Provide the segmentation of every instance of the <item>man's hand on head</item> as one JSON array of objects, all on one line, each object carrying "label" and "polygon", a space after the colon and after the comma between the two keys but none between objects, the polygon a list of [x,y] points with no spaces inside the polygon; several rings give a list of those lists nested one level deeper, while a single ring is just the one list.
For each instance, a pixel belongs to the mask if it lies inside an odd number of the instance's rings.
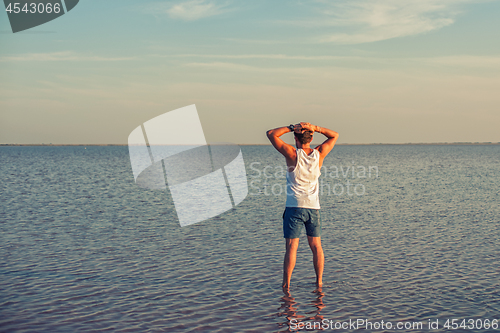
[{"label": "man's hand on head", "polygon": [[311,123],[305,122],[301,122],[300,124],[296,124],[300,127],[300,132],[307,131],[315,132],[316,130],[316,126],[309,124]]}]

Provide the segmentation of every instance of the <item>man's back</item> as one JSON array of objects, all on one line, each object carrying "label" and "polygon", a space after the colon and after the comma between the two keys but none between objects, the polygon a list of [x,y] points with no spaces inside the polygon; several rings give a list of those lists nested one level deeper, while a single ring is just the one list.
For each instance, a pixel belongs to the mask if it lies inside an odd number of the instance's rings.
[{"label": "man's back", "polygon": [[293,171],[288,171],[286,175],[287,185],[287,194],[286,207],[296,207],[316,209],[320,209],[319,198],[319,185],[318,180],[321,173],[319,167],[320,155],[318,150],[313,149],[309,155],[302,149],[296,149],[297,159],[296,165]]}]

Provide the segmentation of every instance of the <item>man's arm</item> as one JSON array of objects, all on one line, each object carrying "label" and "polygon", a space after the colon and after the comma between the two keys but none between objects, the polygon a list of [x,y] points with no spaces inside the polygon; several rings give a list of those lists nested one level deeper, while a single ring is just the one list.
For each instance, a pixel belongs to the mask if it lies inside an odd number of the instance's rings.
[{"label": "man's arm", "polygon": [[277,150],[287,159],[287,165],[294,165],[293,161],[296,159],[296,151],[294,147],[286,143],[279,137],[284,134],[292,131],[287,127],[280,127],[274,129],[268,130],[266,133],[268,138],[272,144],[275,148]]},{"label": "man's arm", "polygon": [[304,129],[319,133],[324,135],[328,138],[324,142],[317,147],[316,148],[320,153],[321,158],[324,159],[333,148],[340,134],[332,130],[318,126],[312,125],[309,123],[300,123],[300,128]]}]

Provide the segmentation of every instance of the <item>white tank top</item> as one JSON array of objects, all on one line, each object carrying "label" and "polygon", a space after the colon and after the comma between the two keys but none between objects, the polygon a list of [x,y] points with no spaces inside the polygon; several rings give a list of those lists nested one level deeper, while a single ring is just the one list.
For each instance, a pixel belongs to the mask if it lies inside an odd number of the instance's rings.
[{"label": "white tank top", "polygon": [[320,155],[318,150],[314,149],[312,153],[308,156],[303,149],[297,149],[297,163],[294,170],[286,173],[287,187],[287,194],[286,207],[296,207],[316,209],[320,209],[319,198],[319,184],[318,179],[321,174],[319,166]]}]

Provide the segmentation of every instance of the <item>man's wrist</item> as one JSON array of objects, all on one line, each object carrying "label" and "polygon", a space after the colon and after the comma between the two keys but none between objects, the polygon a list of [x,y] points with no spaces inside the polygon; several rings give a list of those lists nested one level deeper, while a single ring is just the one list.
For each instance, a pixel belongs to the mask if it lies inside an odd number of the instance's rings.
[{"label": "man's wrist", "polygon": [[289,132],[294,132],[295,128],[295,125],[291,124],[288,126],[286,127],[291,131]]},{"label": "man's wrist", "polygon": [[317,126],[315,126],[315,132],[317,132],[321,134],[321,127]]}]

